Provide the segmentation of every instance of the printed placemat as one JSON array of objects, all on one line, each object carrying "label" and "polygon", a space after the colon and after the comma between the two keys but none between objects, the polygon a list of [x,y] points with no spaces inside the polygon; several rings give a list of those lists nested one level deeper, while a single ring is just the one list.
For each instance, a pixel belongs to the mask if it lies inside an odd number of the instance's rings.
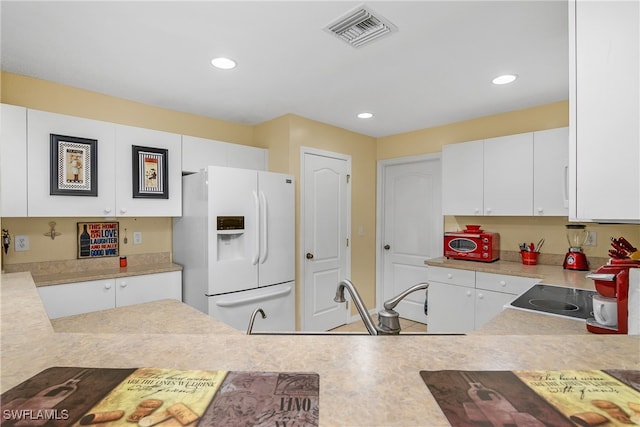
[{"label": "printed placemat", "polygon": [[168,427],[173,426],[318,426],[319,414],[319,375],[315,373],[297,373],[185,370],[158,368],[142,368],[120,369],[68,367],[54,367],[43,371],[0,395],[3,426],[82,426],[86,425],[117,426],[121,425],[147,427],[154,426]]},{"label": "printed placemat", "polygon": [[534,427],[555,426],[559,427],[592,426],[625,426],[640,425],[640,371],[624,370],[500,371],[470,371],[444,370],[440,371],[420,371],[420,375],[452,426],[527,426]]}]

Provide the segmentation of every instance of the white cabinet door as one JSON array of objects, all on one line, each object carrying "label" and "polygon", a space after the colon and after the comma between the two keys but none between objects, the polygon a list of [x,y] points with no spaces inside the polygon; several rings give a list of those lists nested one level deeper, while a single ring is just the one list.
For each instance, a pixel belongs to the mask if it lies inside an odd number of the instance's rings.
[{"label": "white cabinet door", "polygon": [[190,136],[182,135],[182,171],[190,173],[195,173],[209,166],[222,166],[258,170],[267,170],[267,150],[260,148]]},{"label": "white cabinet door", "polygon": [[570,144],[572,183],[570,218],[578,220],[619,220],[640,222],[640,79],[640,68],[638,58],[640,47],[640,3],[636,1],[571,1],[569,8],[570,68]]},{"label": "white cabinet door", "polygon": [[516,295],[479,289],[476,289],[475,314],[475,318],[474,329],[478,329],[493,318],[502,312],[505,305],[517,297]]},{"label": "white cabinet door", "polygon": [[429,333],[465,333],[473,330],[475,322],[475,289],[473,288],[436,282],[430,282],[428,293],[428,300],[427,329]]},{"label": "white cabinet door", "polygon": [[533,136],[534,140],[534,188],[533,201],[534,215],[545,216],[569,216],[568,181],[569,141],[569,128],[560,128],[534,132]]},{"label": "white cabinet door", "polygon": [[267,157],[266,159],[267,150],[260,148],[236,144],[227,144],[227,165],[230,167],[244,168],[248,169],[263,170],[267,170]]},{"label": "white cabinet door", "polygon": [[[28,194],[28,216],[64,217],[69,216],[115,216],[115,158],[115,126],[110,123],[34,110],[28,110],[27,152],[28,164],[27,176]],[[97,196],[50,195],[50,181],[52,172],[56,172],[57,165],[51,165],[50,142],[52,134],[97,140]]]},{"label": "white cabinet door", "polygon": [[533,205],[533,133],[525,133],[484,140],[484,215],[491,215],[512,216],[519,215],[532,215]]},{"label": "white cabinet door", "polygon": [[191,173],[195,173],[209,166],[227,166],[226,144],[222,142],[190,136],[182,135],[182,171]]},{"label": "white cabinet door", "polygon": [[175,272],[169,272],[136,276],[131,276],[119,278],[115,280],[116,293],[115,296],[115,306],[119,307],[165,299],[171,299],[182,300],[182,289],[181,272],[177,271]]},{"label": "white cabinet door", "polygon": [[[181,168],[182,162],[181,155],[181,136],[177,134],[116,124],[116,211],[115,216],[151,216],[176,217],[181,216],[182,188],[181,178],[182,174]],[[167,154],[166,187],[168,194],[168,199],[148,197],[133,197],[133,157],[132,150],[133,146],[162,149],[168,150]],[[158,183],[164,185],[159,167],[156,172],[158,176]],[[142,173],[143,167],[138,168]]]},{"label": "white cabinet door", "polygon": [[442,151],[442,209],[444,215],[483,215],[483,140],[455,144],[445,145]]},{"label": "white cabinet door", "polygon": [[27,115],[26,108],[7,104],[0,104],[0,216],[7,217],[27,217]]},{"label": "white cabinet door", "polygon": [[108,309],[115,307],[115,288],[114,279],[106,279],[104,280],[91,281],[47,286],[42,286],[37,288],[48,316],[50,319]]}]

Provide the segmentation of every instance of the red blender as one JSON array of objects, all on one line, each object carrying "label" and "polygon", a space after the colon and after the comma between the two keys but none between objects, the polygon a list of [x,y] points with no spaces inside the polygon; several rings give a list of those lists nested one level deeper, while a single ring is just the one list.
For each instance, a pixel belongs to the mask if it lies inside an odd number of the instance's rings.
[{"label": "red blender", "polygon": [[586,226],[581,224],[566,224],[567,232],[567,239],[570,246],[563,263],[563,268],[573,270],[585,271],[589,270],[588,260],[582,249],[582,248],[588,237],[588,232],[585,230]]}]

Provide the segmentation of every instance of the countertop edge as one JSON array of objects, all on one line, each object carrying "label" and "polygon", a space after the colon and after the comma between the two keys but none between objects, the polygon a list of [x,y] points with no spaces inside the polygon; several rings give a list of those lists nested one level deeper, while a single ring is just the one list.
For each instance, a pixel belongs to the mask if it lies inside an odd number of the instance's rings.
[{"label": "countertop edge", "polygon": [[88,281],[118,278],[178,271],[183,271],[183,266],[173,263],[162,263],[160,264],[153,264],[96,270],[76,271],[69,273],[58,273],[36,274],[31,275],[34,283],[36,287],[55,285]]}]

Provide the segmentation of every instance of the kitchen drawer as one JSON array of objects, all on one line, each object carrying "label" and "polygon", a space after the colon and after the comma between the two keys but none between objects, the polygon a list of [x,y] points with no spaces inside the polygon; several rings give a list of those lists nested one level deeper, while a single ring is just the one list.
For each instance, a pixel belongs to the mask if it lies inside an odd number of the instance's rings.
[{"label": "kitchen drawer", "polygon": [[527,290],[540,281],[540,279],[524,277],[480,272],[476,272],[476,288],[516,295],[520,295]]},{"label": "kitchen drawer", "polygon": [[429,281],[444,283],[454,284],[467,287],[474,287],[476,279],[476,272],[471,270],[465,270],[442,267],[437,267],[429,266],[427,270],[427,276]]}]

